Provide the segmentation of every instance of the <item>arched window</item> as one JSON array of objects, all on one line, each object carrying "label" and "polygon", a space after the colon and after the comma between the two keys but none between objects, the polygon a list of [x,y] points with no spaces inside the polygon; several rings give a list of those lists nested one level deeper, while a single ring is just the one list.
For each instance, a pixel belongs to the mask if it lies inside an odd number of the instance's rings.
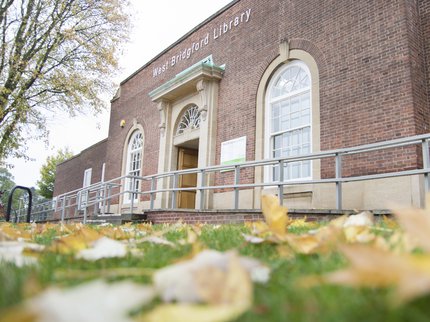
[{"label": "arched window", "polygon": [[192,105],[186,110],[182,116],[177,128],[176,135],[179,135],[189,130],[197,129],[200,128],[200,113],[197,106],[196,105]]},{"label": "arched window", "polygon": [[[137,130],[131,135],[128,145],[127,153],[126,170],[126,175],[137,177],[141,176],[142,161],[143,147],[143,135],[141,131]],[[140,185],[140,181],[133,178],[126,178],[126,190],[131,191],[139,191]],[[125,195],[125,202],[127,203],[131,202],[132,199],[137,202],[138,198],[138,194],[132,194],[130,193]]]},{"label": "arched window", "polygon": [[[276,72],[269,84],[266,96],[266,144],[269,148],[266,151],[266,157],[271,158],[294,156],[306,154],[312,152],[311,132],[312,134],[311,79],[309,69],[302,61],[294,61],[287,64]],[[279,168],[275,166],[270,170],[269,181],[276,181],[280,179],[284,181],[311,178],[311,161],[300,161],[286,164],[284,168],[284,173],[283,178],[279,178]]]}]

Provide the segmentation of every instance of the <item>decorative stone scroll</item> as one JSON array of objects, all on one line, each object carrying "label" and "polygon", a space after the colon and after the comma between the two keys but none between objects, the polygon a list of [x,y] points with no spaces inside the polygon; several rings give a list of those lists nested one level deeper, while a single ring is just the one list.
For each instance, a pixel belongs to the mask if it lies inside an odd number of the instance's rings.
[{"label": "decorative stone scroll", "polygon": [[169,106],[169,105],[168,101],[164,100],[160,100],[158,103],[157,108],[160,114],[160,123],[158,127],[159,127],[161,136],[163,136],[165,135],[166,127],[166,110]]}]

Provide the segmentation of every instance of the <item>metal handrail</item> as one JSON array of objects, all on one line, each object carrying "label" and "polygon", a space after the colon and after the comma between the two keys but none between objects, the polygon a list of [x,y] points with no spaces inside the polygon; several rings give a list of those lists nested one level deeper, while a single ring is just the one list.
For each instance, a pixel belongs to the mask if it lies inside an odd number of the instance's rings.
[{"label": "metal handrail", "polygon": [[[429,146],[430,134],[416,136],[391,140],[353,147],[318,152],[297,156],[248,161],[231,165],[218,165],[201,168],[182,170],[177,170],[145,176],[136,176],[126,175],[106,181],[95,183],[87,187],[67,192],[56,197],[54,213],[60,211],[62,220],[66,220],[66,213],[72,212],[76,215],[76,209],[79,204],[78,194],[89,193],[83,208],[84,216],[84,221],[86,221],[88,211],[92,206],[95,214],[99,209],[103,213],[110,203],[112,199],[130,194],[139,196],[150,195],[150,209],[154,209],[155,196],[160,193],[170,194],[171,200],[171,207],[175,209],[177,193],[181,191],[195,191],[199,193],[201,202],[198,207],[203,210],[204,202],[204,193],[211,190],[224,189],[234,189],[234,208],[239,209],[239,193],[241,189],[273,187],[277,187],[279,199],[282,203],[284,186],[310,184],[332,183],[336,184],[336,207],[342,210],[342,184],[348,182],[395,177],[413,175],[424,175],[425,192],[429,190],[430,184],[429,178],[430,168]],[[343,156],[414,145],[422,145],[423,168],[410,170],[346,177],[342,176],[342,161]],[[321,160],[327,158],[335,158],[335,176],[332,178],[301,180],[281,181],[284,165],[298,161]],[[279,167],[280,175],[278,181],[254,183],[240,183],[240,173],[242,169],[262,167],[273,166]],[[234,183],[230,184],[214,185],[205,185],[207,174],[233,170]],[[177,186],[179,175],[198,174],[200,178],[196,187],[181,188]],[[140,182],[140,191],[127,190],[123,185],[124,180],[131,180]],[[162,179],[170,179],[170,185],[164,188],[156,188],[157,182]],[[132,214],[135,207],[134,196],[128,206]],[[142,190],[143,182],[150,182],[150,189]],[[60,200],[60,207],[56,206]],[[109,189],[109,195],[106,194]]]}]

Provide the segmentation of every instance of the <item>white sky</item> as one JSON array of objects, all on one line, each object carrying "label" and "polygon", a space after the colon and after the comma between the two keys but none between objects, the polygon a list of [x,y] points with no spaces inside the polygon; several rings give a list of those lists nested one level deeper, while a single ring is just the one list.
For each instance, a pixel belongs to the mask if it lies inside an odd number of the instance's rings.
[{"label": "white sky", "polygon": [[[166,0],[147,1],[143,0],[130,0],[133,6],[134,15],[133,20],[134,26],[130,38],[130,43],[126,46],[120,61],[121,73],[116,79],[117,83],[123,80],[151,59],[197,25],[230,2],[232,0],[213,0],[209,1],[195,0],[184,0],[178,1]],[[48,126],[50,133],[48,147],[44,142],[31,140],[27,141],[28,149],[28,155],[35,161],[28,161],[12,159],[7,161],[15,166],[10,170],[17,185],[34,186],[39,178],[40,168],[45,162],[47,157],[54,154],[58,149],[68,147],[76,154],[82,150],[107,137],[109,122],[109,110],[96,117],[90,115],[77,117],[72,119],[66,115],[56,115],[54,119],[49,121]]]}]

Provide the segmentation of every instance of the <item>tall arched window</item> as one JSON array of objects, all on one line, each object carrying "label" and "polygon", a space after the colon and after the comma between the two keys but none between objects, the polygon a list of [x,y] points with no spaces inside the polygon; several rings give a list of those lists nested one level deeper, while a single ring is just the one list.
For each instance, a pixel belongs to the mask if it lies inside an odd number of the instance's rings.
[{"label": "tall arched window", "polygon": [[[141,176],[142,161],[143,147],[143,135],[141,131],[137,130],[131,135],[128,145],[127,153],[126,170],[126,175],[137,177]],[[133,178],[126,178],[126,190],[131,191],[139,191],[140,185],[140,181]],[[132,198],[136,202],[138,199],[138,195],[129,193],[125,195],[125,202],[127,203],[131,202]]]},{"label": "tall arched window", "polygon": [[[266,147],[266,157],[271,158],[294,156],[306,154],[312,151],[311,133],[312,133],[311,81],[309,69],[302,61],[294,61],[287,64],[278,70],[273,77],[269,85],[266,96]],[[280,179],[284,181],[311,178],[311,161],[300,161],[298,162],[292,162],[285,165],[283,178],[279,178],[279,168],[275,166],[270,171],[267,178],[271,181],[276,181]]]}]

